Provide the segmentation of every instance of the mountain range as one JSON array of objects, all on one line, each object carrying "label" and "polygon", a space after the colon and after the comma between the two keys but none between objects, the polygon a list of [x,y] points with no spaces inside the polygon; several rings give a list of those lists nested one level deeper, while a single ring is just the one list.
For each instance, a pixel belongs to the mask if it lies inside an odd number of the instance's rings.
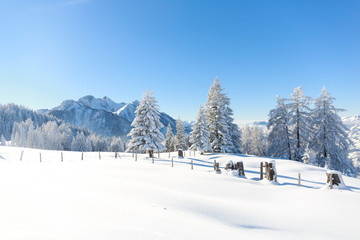
[{"label": "mountain range", "polygon": [[[131,131],[131,124],[135,117],[135,111],[140,102],[136,100],[130,103],[117,103],[107,97],[100,98],[96,98],[93,96],[89,95],[83,97],[76,101],[74,100],[65,100],[58,106],[48,110],[39,110],[40,112],[48,114],[76,126],[81,127],[85,126],[86,128],[99,135],[106,136],[117,136],[124,137]],[[176,131],[176,120],[164,112],[160,112],[160,121],[164,126],[161,130],[162,134],[166,134],[166,127],[170,124],[175,135]],[[191,130],[192,124],[188,122],[184,122],[185,129],[188,134]]]}]

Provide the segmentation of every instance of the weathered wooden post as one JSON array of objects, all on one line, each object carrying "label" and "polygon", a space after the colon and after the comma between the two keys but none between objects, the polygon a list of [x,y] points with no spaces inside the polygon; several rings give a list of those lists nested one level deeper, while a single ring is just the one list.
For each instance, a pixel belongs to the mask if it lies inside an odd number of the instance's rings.
[{"label": "weathered wooden post", "polygon": [[266,172],[265,176],[267,180],[271,181],[275,181],[276,183],[277,179],[277,175],[275,165],[275,161],[271,161],[273,162],[265,162],[265,168]]},{"label": "weathered wooden post", "polygon": [[137,153],[135,153],[135,161],[137,161]]},{"label": "weathered wooden post", "polygon": [[84,153],[82,151],[81,160],[83,160],[83,155]]},{"label": "weathered wooden post", "polygon": [[24,150],[21,151],[20,161],[22,161]]},{"label": "weathered wooden post", "polygon": [[63,152],[61,152],[61,162],[63,162]]},{"label": "weathered wooden post", "polygon": [[101,156],[99,151],[99,160],[101,160]]},{"label": "weathered wooden post", "polygon": [[302,174],[298,173],[298,186],[302,185],[301,184],[301,175]]},{"label": "weathered wooden post", "polygon": [[215,168],[216,164],[216,160],[214,160],[214,171],[216,170],[216,166]]},{"label": "weathered wooden post", "polygon": [[168,154],[170,159],[170,152]]},{"label": "weathered wooden post", "polygon": [[244,170],[244,166],[242,161],[237,161],[239,162],[236,162],[235,166],[235,170],[238,170],[238,175],[241,176],[245,176]]},{"label": "weathered wooden post", "polygon": [[345,185],[342,180],[341,173],[336,171],[331,170],[326,172],[327,178],[327,185],[331,188],[329,189],[333,189],[334,185],[340,186],[338,185],[343,184],[345,187]]},{"label": "weathered wooden post", "polygon": [[40,164],[42,161],[41,156],[41,152],[39,153],[40,159]]},{"label": "weathered wooden post", "polygon": [[264,179],[263,178],[263,162],[261,162],[260,165],[260,180]]},{"label": "weathered wooden post", "polygon": [[221,173],[220,166],[219,168],[219,163],[216,163],[215,161],[214,168],[216,173]]},{"label": "weathered wooden post", "polygon": [[180,149],[178,151],[178,157],[184,157],[183,151],[184,150]]},{"label": "weathered wooden post", "polygon": [[231,160],[227,161],[227,163],[225,165],[225,169],[228,170],[233,170],[234,169],[234,165],[232,160]]},{"label": "weathered wooden post", "polygon": [[172,168],[174,166],[173,163],[173,158],[171,158],[172,164]]},{"label": "weathered wooden post", "polygon": [[152,156],[152,163],[154,163],[154,156]]},{"label": "weathered wooden post", "polygon": [[191,159],[191,168],[193,171],[193,159]]}]

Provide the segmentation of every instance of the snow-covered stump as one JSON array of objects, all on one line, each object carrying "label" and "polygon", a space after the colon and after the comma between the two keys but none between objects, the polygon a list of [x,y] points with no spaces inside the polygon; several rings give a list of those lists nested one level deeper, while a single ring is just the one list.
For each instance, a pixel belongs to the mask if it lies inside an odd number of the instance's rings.
[{"label": "snow-covered stump", "polygon": [[265,162],[265,169],[266,173],[265,175],[266,179],[270,181],[275,181],[276,183],[277,179],[277,175],[275,165],[275,161],[271,161],[269,162]]},{"label": "snow-covered stump", "polygon": [[234,164],[232,160],[230,160],[226,162],[225,167],[226,170],[234,170]]},{"label": "snow-covered stump", "polygon": [[245,176],[244,169],[244,165],[242,161],[237,161],[239,162],[236,162],[235,166],[235,170],[238,170],[238,175],[241,176]]},{"label": "snow-covered stump", "polygon": [[347,189],[347,187],[344,182],[342,178],[342,176],[340,172],[334,170],[330,170],[326,172],[327,180],[326,184],[327,188],[333,189]]},{"label": "snow-covered stump", "polygon": [[178,151],[178,157],[179,157],[183,158],[184,156],[183,151],[184,150],[180,149]]}]

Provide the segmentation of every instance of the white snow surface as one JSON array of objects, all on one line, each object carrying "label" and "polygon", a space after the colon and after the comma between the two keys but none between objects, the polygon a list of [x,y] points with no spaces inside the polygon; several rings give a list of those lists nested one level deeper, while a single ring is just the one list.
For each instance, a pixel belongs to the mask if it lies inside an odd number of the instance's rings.
[{"label": "white snow surface", "polygon": [[[324,188],[326,180],[326,169],[316,167],[292,161],[275,159],[279,183],[271,183],[266,180],[259,181],[259,163],[270,159],[243,155],[223,154],[202,154],[185,151],[185,159],[176,159],[176,153],[161,153],[160,158],[155,158],[155,163],[145,155],[138,154],[136,162],[131,153],[120,153],[121,158],[115,158],[113,153],[101,153],[101,160],[97,152],[85,153],[82,161],[80,152],[63,152],[64,163],[59,151],[49,151],[0,146],[0,239],[13,240],[85,239],[89,240],[142,239],[312,239],[359,239],[360,231],[358,220],[360,209],[360,180],[342,176],[349,190],[332,190]],[[224,165],[227,160],[243,161],[246,177],[242,179],[223,170]],[[223,173],[218,175],[213,172],[213,160],[220,163]],[[301,187],[298,186],[297,173],[301,173]],[[174,168],[171,167],[171,157],[174,157]],[[194,163],[194,169],[189,165],[192,159]],[[24,156],[20,162],[21,151]]]}]

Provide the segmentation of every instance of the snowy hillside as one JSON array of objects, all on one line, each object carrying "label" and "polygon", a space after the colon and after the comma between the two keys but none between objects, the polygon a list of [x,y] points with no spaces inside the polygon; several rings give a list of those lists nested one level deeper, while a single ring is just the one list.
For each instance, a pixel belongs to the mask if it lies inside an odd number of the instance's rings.
[{"label": "snowy hillside", "polygon": [[[140,102],[136,100],[130,103],[116,103],[109,98],[108,97],[98,98],[88,95],[79,99],[78,101],[70,100],[66,100],[60,105],[46,112],[47,113],[69,123],[79,127],[85,126],[90,130],[99,135],[108,136],[125,136],[131,131],[131,124],[135,117],[135,111]],[[164,125],[165,127],[161,129],[162,133],[166,134],[166,127],[170,122],[175,134],[176,128],[175,120],[165,113],[160,113],[160,120]],[[189,128],[187,132],[191,132]]]},{"label": "snowy hillside", "polygon": [[[114,153],[101,153],[101,160],[98,153],[84,153],[84,161],[79,152],[63,152],[64,162],[61,162],[61,153],[56,151],[41,151],[42,162],[40,163],[40,150],[0,147],[0,239],[68,239],[107,239],[241,239],[343,239],[352,240],[359,239],[360,231],[358,224],[360,193],[360,180],[343,176],[349,190],[334,190],[324,189],[326,178],[324,169],[286,160],[276,160],[279,184],[275,184],[259,179],[259,162],[267,159],[242,155],[216,154],[200,156],[186,152],[186,158],[178,160],[173,152],[170,157],[175,157],[173,169],[168,153],[161,153],[160,159],[156,158],[154,164],[144,155],[137,155],[137,162],[130,153],[120,153],[121,158],[114,158]],[[241,178],[223,169],[221,174],[214,173],[212,164],[215,159],[223,167],[226,160],[243,160],[246,178]],[[297,186],[298,172],[302,177],[301,187]],[[194,163],[194,170],[189,166],[192,159]],[[22,161],[19,160],[24,149]]]}]

